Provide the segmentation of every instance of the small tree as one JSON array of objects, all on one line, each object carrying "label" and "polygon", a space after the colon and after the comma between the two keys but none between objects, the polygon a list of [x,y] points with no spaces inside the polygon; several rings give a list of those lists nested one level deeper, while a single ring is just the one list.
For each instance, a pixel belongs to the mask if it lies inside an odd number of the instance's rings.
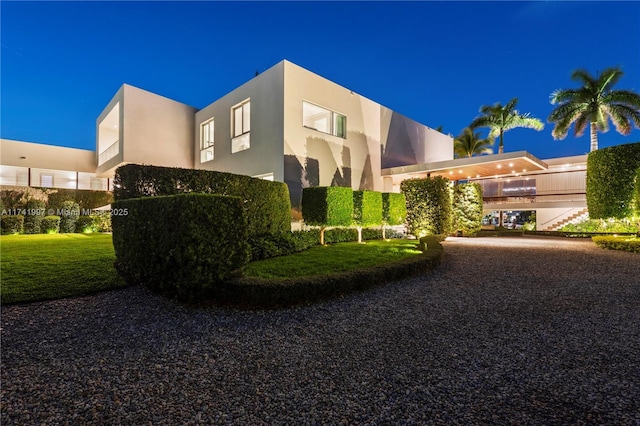
[{"label": "small tree", "polygon": [[361,190],[357,191],[353,191],[353,222],[356,226],[358,233],[358,242],[362,244],[362,228],[372,226],[381,225],[382,221],[382,195],[380,192],[365,190]]},{"label": "small tree", "polygon": [[407,214],[406,219],[408,231],[417,237],[421,237],[427,235],[450,234],[452,226],[452,209],[451,196],[449,188],[449,180],[440,176],[431,178],[415,179],[406,180],[401,183],[401,190],[406,199]]},{"label": "small tree", "polygon": [[386,239],[386,226],[394,226],[403,224],[405,222],[407,210],[406,209],[406,202],[404,194],[400,193],[382,193],[382,235],[383,239]]},{"label": "small tree", "polygon": [[482,190],[481,186],[477,183],[467,183],[454,186],[453,191],[453,207],[452,205],[454,230],[461,231],[463,235],[469,235],[480,231],[482,223],[482,209],[483,205]]},{"label": "small tree", "polygon": [[353,206],[353,197],[351,188],[341,187],[310,187],[303,189],[302,200],[302,214],[304,222],[309,225],[320,227],[320,244],[324,246],[324,232],[327,227],[342,226],[349,226],[352,224]]}]

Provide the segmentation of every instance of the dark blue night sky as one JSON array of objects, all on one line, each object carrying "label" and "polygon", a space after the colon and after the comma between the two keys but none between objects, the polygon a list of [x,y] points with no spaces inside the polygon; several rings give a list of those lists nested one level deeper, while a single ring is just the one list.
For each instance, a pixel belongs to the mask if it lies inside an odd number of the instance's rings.
[{"label": "dark blue night sky", "polygon": [[[238,2],[1,2],[1,138],[91,149],[95,147],[95,119],[124,82],[201,109],[282,59],[289,60],[430,127],[444,126],[444,132],[456,135],[478,114],[479,106],[519,98],[518,109],[545,121],[553,106],[549,102],[549,93],[558,88],[576,87],[569,74],[579,67],[594,73],[610,66],[620,66],[626,74],[615,88],[640,91],[640,2]],[[505,151],[526,150],[541,158],[583,154],[589,151],[589,134],[576,138],[571,134],[563,141],[553,141],[549,123],[542,132],[520,128],[505,133]],[[613,129],[599,136],[600,148],[640,140],[640,129],[622,137]]]}]

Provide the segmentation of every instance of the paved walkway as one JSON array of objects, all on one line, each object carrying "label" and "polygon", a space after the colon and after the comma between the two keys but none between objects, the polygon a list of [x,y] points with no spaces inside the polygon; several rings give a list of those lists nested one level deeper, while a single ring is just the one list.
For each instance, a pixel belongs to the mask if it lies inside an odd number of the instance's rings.
[{"label": "paved walkway", "polygon": [[640,424],[640,255],[602,250],[588,241],[550,238],[506,238],[450,239],[445,242],[446,261],[432,273],[326,303],[282,311],[246,312],[215,308],[183,307],[138,287],[86,297],[2,308],[2,424],[337,424]]}]

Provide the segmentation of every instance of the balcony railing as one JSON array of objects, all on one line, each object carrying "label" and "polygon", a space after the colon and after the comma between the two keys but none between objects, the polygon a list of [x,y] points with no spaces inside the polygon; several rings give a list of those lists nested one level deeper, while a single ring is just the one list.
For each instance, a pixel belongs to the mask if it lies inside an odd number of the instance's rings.
[{"label": "balcony railing", "polygon": [[569,201],[571,202],[586,201],[586,193],[575,192],[577,193],[563,193],[541,194],[534,195],[512,196],[505,196],[483,197],[484,204],[498,204],[521,203],[534,203],[555,202],[562,201],[564,202]]},{"label": "balcony railing", "polygon": [[105,150],[101,153],[99,155],[98,161],[98,165],[100,165],[119,154],[119,140],[117,140]]}]

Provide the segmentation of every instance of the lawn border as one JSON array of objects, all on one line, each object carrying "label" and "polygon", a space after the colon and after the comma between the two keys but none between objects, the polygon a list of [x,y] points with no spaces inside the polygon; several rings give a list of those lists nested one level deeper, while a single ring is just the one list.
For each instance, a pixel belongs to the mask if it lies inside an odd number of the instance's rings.
[{"label": "lawn border", "polygon": [[242,277],[225,283],[219,291],[204,303],[210,302],[247,309],[273,309],[290,307],[296,305],[302,305],[331,299],[359,292],[405,278],[431,271],[441,263],[444,253],[444,248],[440,243],[441,237],[425,237],[426,251],[422,254],[385,264],[328,275],[303,277],[292,279],[269,279]]}]

